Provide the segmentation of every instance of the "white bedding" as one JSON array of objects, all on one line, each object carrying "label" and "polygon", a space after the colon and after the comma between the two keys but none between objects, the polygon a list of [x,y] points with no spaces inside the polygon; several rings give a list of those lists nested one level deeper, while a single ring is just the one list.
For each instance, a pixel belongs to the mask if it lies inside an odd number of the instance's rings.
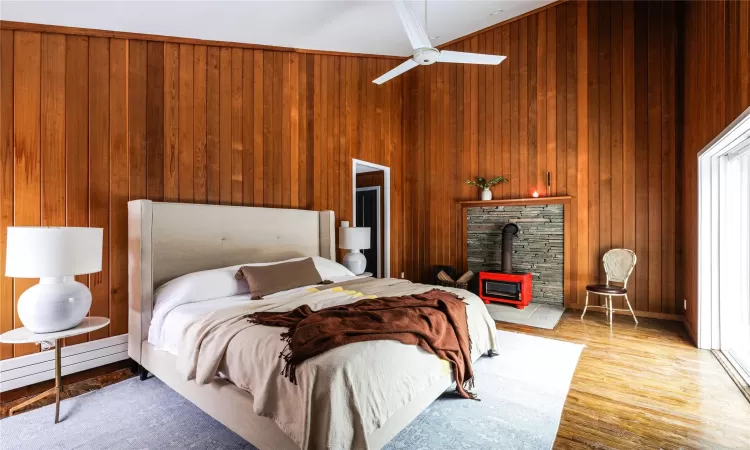
[{"label": "white bedding", "polygon": [[[197,319],[217,310],[244,305],[249,306],[251,302],[258,302],[251,300],[251,293],[194,302],[183,303],[173,307],[166,313],[153,316],[148,336],[148,342],[153,345],[159,350],[166,351],[174,355],[178,353],[187,326]],[[313,286],[306,286],[269,295],[264,298],[268,299],[281,299],[305,290]],[[335,283],[366,278],[366,276],[342,276],[338,277],[328,277]]]},{"label": "white bedding", "polygon": [[[279,374],[284,362],[277,357],[285,344],[279,336],[282,329],[248,324],[241,315],[257,311],[286,311],[307,303],[314,309],[357,301],[364,295],[393,296],[424,292],[435,287],[393,279],[380,280],[363,277],[348,277],[347,279],[366,278],[355,282],[358,291],[348,290],[310,292],[307,287],[276,294],[260,300],[250,300],[249,294],[181,305],[169,311],[158,325],[159,333],[149,334],[149,342],[158,348],[178,355],[179,369],[186,377],[201,384],[210,382],[220,372],[238,386],[250,392],[254,396],[253,413],[273,419],[281,430],[303,449],[331,448],[335,449],[368,448],[367,436],[386,422],[393,414],[427,388],[450,379],[450,367],[447,363],[415,346],[405,345],[395,341],[372,341],[343,346],[308,360],[297,368],[298,386]],[[440,288],[455,293],[466,300],[473,361],[491,349],[496,349],[494,323],[480,299],[467,291],[447,288]]]}]

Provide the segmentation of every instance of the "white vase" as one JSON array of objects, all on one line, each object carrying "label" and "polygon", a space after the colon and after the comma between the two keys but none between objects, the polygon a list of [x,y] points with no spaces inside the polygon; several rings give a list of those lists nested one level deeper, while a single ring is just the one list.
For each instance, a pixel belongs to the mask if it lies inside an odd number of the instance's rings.
[{"label": "white vase", "polygon": [[492,200],[492,191],[488,188],[484,189],[483,189],[481,193],[481,200],[484,201]]}]

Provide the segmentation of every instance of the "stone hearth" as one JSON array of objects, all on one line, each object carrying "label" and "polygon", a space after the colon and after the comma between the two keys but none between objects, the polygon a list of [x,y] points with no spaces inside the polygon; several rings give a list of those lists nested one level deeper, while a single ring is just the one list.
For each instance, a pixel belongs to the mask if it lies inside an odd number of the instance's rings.
[{"label": "stone hearth", "polygon": [[554,204],[538,205],[478,207],[467,208],[467,246],[468,268],[476,273],[482,270],[497,270],[501,269],[502,229],[505,224],[512,222],[519,226],[519,232],[513,242],[513,271],[531,272],[533,276],[533,297],[532,302],[563,305],[564,259],[564,208],[562,204]]}]

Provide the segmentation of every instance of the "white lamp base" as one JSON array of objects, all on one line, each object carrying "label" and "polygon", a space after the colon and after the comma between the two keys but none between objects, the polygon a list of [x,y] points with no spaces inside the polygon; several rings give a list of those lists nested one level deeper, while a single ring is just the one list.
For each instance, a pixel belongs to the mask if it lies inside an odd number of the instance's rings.
[{"label": "white lamp base", "polygon": [[343,265],[351,271],[356,275],[360,275],[364,273],[367,265],[367,260],[365,256],[358,250],[350,250],[350,252],[344,255],[343,261]]},{"label": "white lamp base", "polygon": [[20,320],[27,329],[35,333],[47,333],[65,330],[77,326],[88,313],[93,298],[88,287],[79,282],[75,281],[73,277],[48,277],[40,279],[40,283],[23,292],[18,301],[17,309]]}]

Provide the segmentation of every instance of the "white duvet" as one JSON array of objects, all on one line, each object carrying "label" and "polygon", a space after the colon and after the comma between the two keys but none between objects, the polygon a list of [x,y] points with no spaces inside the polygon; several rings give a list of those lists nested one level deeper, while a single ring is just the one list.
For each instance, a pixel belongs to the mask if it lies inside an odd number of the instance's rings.
[{"label": "white duvet", "polygon": [[[280,374],[284,364],[278,357],[285,344],[279,336],[284,329],[247,323],[241,316],[258,311],[288,311],[306,303],[314,310],[356,302],[366,296],[397,296],[424,292],[436,287],[395,279],[366,279],[349,282],[342,288],[319,290],[311,287],[292,290],[261,300],[250,300],[248,294],[176,306],[163,316],[154,328],[160,332],[149,336],[149,343],[178,356],[178,368],[185,377],[202,384],[209,383],[220,373],[253,395],[253,412],[273,420],[302,449],[333,449],[370,448],[368,436],[386,422],[394,413],[436,382],[443,382],[451,371],[448,363],[416,347],[393,341],[372,341],[342,346],[298,365],[296,386]],[[495,325],[481,300],[470,292],[458,289],[440,288],[455,293],[466,300],[473,361],[495,347]]]}]

